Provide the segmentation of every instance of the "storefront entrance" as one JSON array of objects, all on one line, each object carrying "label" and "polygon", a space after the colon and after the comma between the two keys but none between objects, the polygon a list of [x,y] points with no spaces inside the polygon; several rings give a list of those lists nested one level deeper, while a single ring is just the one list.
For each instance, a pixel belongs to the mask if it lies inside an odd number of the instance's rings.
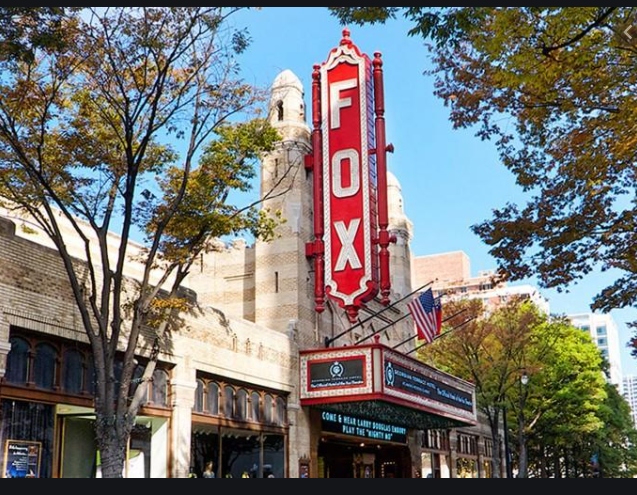
[{"label": "storefront entrance", "polygon": [[410,477],[411,465],[409,450],[406,445],[396,445],[388,443],[371,443],[359,440],[355,441],[333,437],[323,437],[318,450],[319,466],[319,477],[328,478],[399,478]]}]

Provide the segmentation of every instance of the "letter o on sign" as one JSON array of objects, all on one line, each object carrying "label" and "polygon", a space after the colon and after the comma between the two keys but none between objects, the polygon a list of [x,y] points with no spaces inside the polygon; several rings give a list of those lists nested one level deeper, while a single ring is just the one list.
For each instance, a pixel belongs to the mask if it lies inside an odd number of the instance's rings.
[{"label": "letter o on sign", "polygon": [[[360,160],[359,153],[354,149],[346,149],[334,153],[332,160],[332,171],[333,195],[340,199],[355,196],[360,190],[361,185],[360,170]],[[346,159],[350,161],[350,175],[349,186],[343,187],[343,163]]]}]

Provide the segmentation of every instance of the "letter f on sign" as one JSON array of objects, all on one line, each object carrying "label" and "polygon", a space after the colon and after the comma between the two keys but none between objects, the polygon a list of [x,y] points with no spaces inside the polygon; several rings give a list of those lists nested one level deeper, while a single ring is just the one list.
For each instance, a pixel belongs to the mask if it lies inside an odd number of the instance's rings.
[{"label": "letter f on sign", "polygon": [[340,109],[352,106],[352,98],[341,98],[340,93],[345,90],[352,89],[357,87],[357,79],[350,79],[333,83],[330,86],[331,117],[330,122],[330,129],[339,129],[341,124],[340,113]]}]

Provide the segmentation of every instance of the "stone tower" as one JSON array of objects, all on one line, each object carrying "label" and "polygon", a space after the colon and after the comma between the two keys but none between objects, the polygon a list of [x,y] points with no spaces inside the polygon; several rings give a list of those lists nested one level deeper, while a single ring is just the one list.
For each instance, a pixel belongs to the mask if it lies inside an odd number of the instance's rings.
[{"label": "stone tower", "polygon": [[412,287],[411,266],[412,253],[410,247],[410,242],[413,237],[413,223],[409,220],[404,211],[404,205],[401,186],[395,175],[388,171],[387,176],[388,192],[387,190],[389,226],[390,233],[396,237],[396,242],[390,246],[390,269],[392,289],[396,299],[400,299],[418,287]]},{"label": "stone tower", "polygon": [[[306,166],[306,158],[312,153],[311,130],[308,125],[303,87],[298,77],[288,69],[276,76],[272,86],[269,107],[269,120],[282,137],[275,150],[261,158],[260,196],[267,198],[262,206],[272,213],[279,212],[286,222],[277,229],[277,238],[268,242],[256,241],[253,247],[240,238],[224,245],[220,240],[218,249],[202,256],[201,264],[189,276],[187,285],[196,291],[201,305],[215,308],[230,316],[251,321],[261,326],[287,334],[298,349],[312,349],[324,346],[326,338],[344,335],[333,341],[335,346],[352,345],[380,326],[398,322],[380,334],[383,343],[394,344],[408,337],[413,331],[412,318],[403,318],[408,299],[383,313],[379,320],[366,323],[349,332],[352,326],[344,310],[334,302],[326,301],[326,310],[318,314],[315,309],[314,262],[306,256],[306,245],[314,240],[313,223],[313,174]],[[391,305],[409,295],[416,287],[412,287],[412,256],[409,245],[413,235],[413,225],[405,214],[400,184],[394,175],[388,171],[387,186],[389,231],[397,240],[389,246],[390,259]],[[364,319],[385,308],[374,299],[363,310],[360,318]]]},{"label": "stone tower", "polygon": [[276,77],[273,83],[269,108],[269,118],[271,123],[280,133],[282,140],[274,151],[263,157],[261,171],[261,197],[268,197],[263,206],[272,213],[279,211],[286,222],[277,231],[278,238],[267,243],[257,242],[255,246],[255,322],[266,327],[288,332],[296,338],[301,348],[316,347],[316,339],[313,329],[316,316],[313,307],[313,283],[310,263],[305,255],[305,245],[312,239],[312,179],[305,167],[305,156],[311,153],[311,132],[306,120],[303,85],[291,70],[285,70]]},{"label": "stone tower", "polygon": [[[269,108],[269,120],[283,138],[275,151],[263,157],[261,175],[261,196],[270,198],[263,205],[271,212],[280,211],[286,223],[278,229],[278,238],[267,243],[257,242],[255,246],[254,267],[255,295],[255,322],[266,327],[287,332],[294,336],[300,349],[322,347],[325,337],[337,335],[351,327],[344,312],[335,304],[328,301],[326,310],[320,314],[315,311],[314,293],[313,264],[305,255],[306,244],[313,240],[313,198],[312,173],[305,169],[305,157],[311,153],[311,131],[308,125],[303,87],[297,76],[288,69],[278,75],[273,83]],[[405,216],[400,185],[394,174],[388,173],[388,203],[389,229],[398,241],[390,246],[391,302],[397,301],[412,292],[410,241],[413,235],[413,223]],[[383,335],[395,342],[412,332],[410,320],[404,320]],[[367,331],[364,325],[338,341],[335,345],[347,345],[353,343]],[[390,321],[398,318],[405,312],[404,305],[384,314]],[[384,307],[372,301],[368,306],[371,312],[379,311]]]}]

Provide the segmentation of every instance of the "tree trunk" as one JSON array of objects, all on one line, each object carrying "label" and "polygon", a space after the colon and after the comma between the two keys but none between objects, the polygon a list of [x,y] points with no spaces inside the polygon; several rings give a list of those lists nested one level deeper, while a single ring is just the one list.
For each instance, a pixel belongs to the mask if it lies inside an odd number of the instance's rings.
[{"label": "tree trunk", "polygon": [[101,474],[103,478],[124,478],[124,473],[127,447],[129,435],[120,433],[119,432],[127,431],[127,428],[121,428],[121,425],[114,424],[109,425],[104,421],[100,421],[98,411],[95,431],[101,464]]},{"label": "tree trunk", "polygon": [[518,463],[518,478],[528,478],[528,459],[526,441],[526,436],[524,431],[525,425],[525,421],[523,413],[523,410],[521,410],[518,417],[518,446],[519,450]]},{"label": "tree trunk", "polygon": [[492,469],[491,478],[501,478],[502,468],[503,449],[501,447],[501,440],[502,440],[499,429],[499,414],[494,422],[490,420],[490,424],[493,442],[493,448]]}]

